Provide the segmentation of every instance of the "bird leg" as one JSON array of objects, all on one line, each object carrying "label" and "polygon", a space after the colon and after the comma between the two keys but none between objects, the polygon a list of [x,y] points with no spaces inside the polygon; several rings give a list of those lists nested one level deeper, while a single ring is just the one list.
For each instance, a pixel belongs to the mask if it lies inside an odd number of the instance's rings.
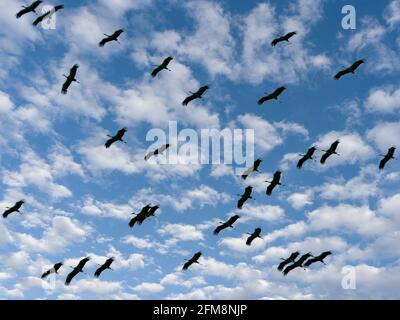
[{"label": "bird leg", "polygon": [[64,74],[62,75],[66,78],[69,78]]},{"label": "bird leg", "polygon": [[110,36],[104,33],[102,34],[106,36],[106,37],[110,37]]}]

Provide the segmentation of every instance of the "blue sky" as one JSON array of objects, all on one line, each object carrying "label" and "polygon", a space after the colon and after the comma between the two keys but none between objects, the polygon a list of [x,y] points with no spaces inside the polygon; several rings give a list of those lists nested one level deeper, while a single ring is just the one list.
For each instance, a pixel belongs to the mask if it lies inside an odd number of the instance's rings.
[{"label": "blue sky", "polygon": [[[0,221],[0,299],[304,299],[399,298],[400,275],[399,246],[400,164],[391,160],[384,171],[378,171],[379,155],[392,146],[399,147],[400,122],[396,114],[400,108],[399,47],[400,1],[341,1],[325,0],[269,1],[203,1],[121,0],[69,1],[57,15],[55,30],[32,27],[33,14],[14,19],[23,1],[3,0],[0,4],[0,149],[0,209],[22,199],[26,201],[21,215],[14,214]],[[181,128],[249,128],[255,131],[255,157],[263,160],[260,172],[243,181],[227,165],[159,165],[142,161],[148,146],[145,135],[153,128],[168,129],[168,120],[176,120]],[[326,259],[327,265],[314,265],[306,270],[297,269],[285,277],[275,269],[280,260],[296,250],[316,254],[330,249],[334,254]],[[326,149],[335,139],[340,139],[339,156],[330,158],[325,166],[310,162],[301,170],[295,168],[299,155],[313,145]],[[159,215],[131,229],[127,226],[132,213],[149,202],[160,205]],[[357,13],[357,30],[343,30],[341,7],[352,3]],[[78,84],[73,84],[65,97],[59,93],[65,74],[74,63],[79,63]],[[68,287],[64,286],[65,277],[75,263],[84,256],[92,257],[85,269]],[[212,85],[202,100],[185,107],[180,104],[187,93],[204,84]],[[44,268],[60,261],[64,262],[54,286],[39,280]],[[211,231],[221,221],[236,213],[242,215],[235,228],[214,236]],[[287,88],[279,101],[258,106],[256,102],[264,92],[270,92],[282,84]],[[276,189],[271,198],[265,195],[266,181],[278,169],[283,172],[283,186]],[[355,74],[334,82],[333,74],[361,58],[367,60]],[[124,27],[121,44],[112,43],[100,49],[97,44],[104,34]],[[106,150],[103,145],[107,136],[127,126],[126,144],[116,144]],[[235,209],[237,197],[247,185],[253,185],[255,199],[246,203],[240,212]],[[342,289],[343,266],[352,266],[356,276],[356,289]],[[169,55],[174,57],[170,72],[164,71],[154,80],[149,75],[151,69]],[[99,280],[93,277],[94,270],[111,255],[116,259],[112,271],[105,271]],[[197,251],[203,251],[200,264],[181,272],[182,263]],[[270,47],[272,39],[294,29],[298,33],[290,42]],[[245,245],[246,234],[261,226],[263,239],[256,239],[250,248]]]}]

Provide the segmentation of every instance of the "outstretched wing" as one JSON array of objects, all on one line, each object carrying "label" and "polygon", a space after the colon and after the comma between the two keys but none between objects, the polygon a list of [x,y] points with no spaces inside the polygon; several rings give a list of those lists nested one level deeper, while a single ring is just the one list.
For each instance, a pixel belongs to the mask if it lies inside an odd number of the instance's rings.
[{"label": "outstretched wing", "polygon": [[95,272],[94,276],[98,278],[105,269],[104,265],[103,265],[99,267]]},{"label": "outstretched wing", "polygon": [[69,285],[74,277],[80,272],[76,269],[73,269],[68,275],[65,282],[65,285]]},{"label": "outstretched wing", "polygon": [[222,224],[218,226],[213,232],[214,235],[218,235],[219,233],[220,232],[227,227],[226,226],[225,224],[224,224]]},{"label": "outstretched wing", "polygon": [[259,104],[257,105],[262,105],[264,102],[272,99],[271,95],[266,95],[268,96],[263,96],[263,97],[259,99],[257,103]]},{"label": "outstretched wing", "polygon": [[346,70],[342,70],[337,73],[334,77],[337,81],[338,80],[343,76],[349,72],[345,69]]},{"label": "outstretched wing", "polygon": [[109,37],[105,37],[107,38],[103,38],[99,43],[99,47],[104,47],[106,43],[107,43],[111,41]]},{"label": "outstretched wing", "polygon": [[271,195],[273,190],[275,186],[275,185],[271,183],[268,187],[267,186],[266,193],[267,195]]},{"label": "outstretched wing", "polygon": [[285,276],[291,271],[297,267],[299,267],[295,264],[292,264],[290,265],[284,269],[283,273]]},{"label": "outstretched wing", "polygon": [[33,23],[31,23],[35,26],[36,26],[43,21],[45,17],[50,13],[48,12],[46,12],[46,13],[42,15],[35,19]]},{"label": "outstretched wing", "polygon": [[190,259],[189,261],[188,261],[184,264],[182,269],[185,270],[186,270],[191,266],[192,262]]},{"label": "outstretched wing", "polygon": [[195,95],[191,95],[186,98],[185,99],[182,103],[182,105],[186,106],[192,101],[196,98]]},{"label": "outstretched wing", "polygon": [[323,164],[324,164],[329,157],[330,155],[331,154],[327,152],[323,154],[320,160],[320,163]]},{"label": "outstretched wing", "polygon": [[116,142],[116,140],[113,136],[112,138],[108,139],[105,144],[105,147],[108,148],[115,142]]},{"label": "outstretched wing", "polygon": [[388,161],[389,160],[385,157],[380,161],[379,165],[379,169],[383,170],[385,166]]},{"label": "outstretched wing", "polygon": [[162,70],[162,67],[161,66],[157,66],[159,67],[154,68],[152,72],[151,71],[151,76],[154,77]]},{"label": "outstretched wing", "polygon": [[298,169],[302,168],[303,165],[307,159],[305,158],[307,157],[303,157],[300,159],[299,160],[297,164],[297,168],[300,168]]},{"label": "outstretched wing", "polygon": [[237,206],[238,209],[242,209],[242,207],[246,200],[246,198],[242,196],[238,201]]}]

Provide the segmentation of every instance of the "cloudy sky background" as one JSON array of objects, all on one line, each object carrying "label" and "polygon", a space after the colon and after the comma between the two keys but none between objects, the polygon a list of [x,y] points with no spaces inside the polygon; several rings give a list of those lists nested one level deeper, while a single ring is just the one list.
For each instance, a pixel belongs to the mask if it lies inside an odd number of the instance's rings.
[{"label": "cloudy sky background", "polygon": [[[303,299],[400,298],[400,213],[400,163],[392,160],[384,171],[378,171],[379,155],[392,146],[399,147],[400,74],[400,1],[350,1],[357,9],[357,30],[343,30],[341,9],[348,1],[318,0],[277,1],[71,0],[57,16],[57,29],[47,30],[31,26],[34,15],[30,14],[16,20],[15,15],[24,1],[2,0],[0,4],[0,162],[0,210],[24,198],[23,215],[13,214],[0,222],[0,299]],[[169,120],[176,120],[181,128],[254,128],[256,137],[256,157],[262,158],[261,174],[253,175],[244,182],[234,175],[231,166],[170,165],[161,166],[144,162],[143,157],[148,145],[145,134],[152,128],[167,129]],[[280,259],[297,250],[317,254],[330,249],[334,254],[326,259],[327,266],[316,264],[307,270],[297,269],[285,277],[275,269]],[[302,170],[295,168],[299,154],[314,144],[326,149],[335,139],[340,139],[339,156],[330,158],[325,166],[308,162]],[[236,212],[237,195],[249,184],[255,188],[255,199],[245,204],[235,229],[212,235],[214,226]],[[127,225],[132,213],[150,202],[161,205],[158,215],[131,229]],[[65,97],[59,93],[65,74],[74,63],[79,63],[78,81]],[[54,287],[40,280],[43,268],[60,261],[64,262]],[[180,103],[189,91],[193,91],[203,84],[212,85],[202,101],[197,101],[185,108]],[[127,127],[127,144],[116,144],[106,151],[103,145],[107,134],[114,134],[122,125]],[[261,107],[255,103],[261,95],[282,85],[287,87],[280,102],[267,103]],[[64,286],[65,276],[84,255],[93,258],[68,288]],[[355,74],[334,82],[333,74],[361,57],[367,61]],[[266,181],[278,169],[282,169],[284,186],[277,188],[272,197],[265,196]],[[342,289],[342,267],[354,266],[356,273],[356,290]],[[122,44],[113,43],[101,49],[97,45],[102,36],[122,27],[126,31],[120,38]],[[174,57],[170,72],[164,71],[154,80],[149,75],[151,69],[169,55]],[[114,270],[104,272],[100,279],[93,279],[94,270],[109,256],[115,257]],[[270,47],[272,39],[294,29],[299,33],[290,42]],[[201,263],[182,273],[181,265],[197,251],[202,251]],[[250,248],[245,245],[246,232],[251,232],[261,226],[263,239],[256,239]]]}]

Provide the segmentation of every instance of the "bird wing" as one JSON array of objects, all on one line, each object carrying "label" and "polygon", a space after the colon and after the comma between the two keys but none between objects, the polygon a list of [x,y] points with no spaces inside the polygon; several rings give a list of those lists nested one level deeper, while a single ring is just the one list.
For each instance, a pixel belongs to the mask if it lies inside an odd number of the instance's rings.
[{"label": "bird wing", "polygon": [[188,261],[184,264],[182,269],[185,270],[187,270],[190,266],[192,263],[192,261],[190,260]]},{"label": "bird wing", "polygon": [[35,19],[33,23],[31,23],[35,26],[36,26],[41,22],[42,22],[44,18],[48,15],[49,12],[48,12],[44,14]]},{"label": "bird wing", "polygon": [[348,73],[349,73],[348,69],[345,69],[340,71],[333,77],[337,80],[338,80],[343,76]]},{"label": "bird wing", "polygon": [[104,47],[105,44],[111,41],[109,38],[110,37],[105,37],[107,38],[103,38],[99,43],[99,46],[102,47]]},{"label": "bird wing", "polygon": [[133,228],[132,227],[136,224],[134,223],[138,222],[138,216],[136,216],[132,218],[129,223],[129,227]]},{"label": "bird wing", "polygon": [[267,195],[271,195],[273,190],[275,186],[275,185],[271,183],[267,188],[266,193]]},{"label": "bird wing", "polygon": [[182,105],[186,106],[192,101],[197,98],[196,97],[195,95],[191,95],[186,98],[185,99],[182,103]]},{"label": "bird wing", "polygon": [[155,155],[155,151],[154,150],[149,152],[145,155],[145,156],[144,160],[146,161],[151,158],[151,157]]},{"label": "bird wing", "polygon": [[108,139],[105,144],[105,147],[108,148],[114,143],[116,142],[116,141],[115,137],[111,137],[113,138]]},{"label": "bird wing", "polygon": [[318,261],[316,258],[311,258],[307,260],[303,265],[305,267],[307,267],[314,263]]},{"label": "bird wing", "polygon": [[68,77],[64,83],[63,82],[62,91],[61,89],[62,94],[67,94],[68,90],[69,87],[72,81],[71,81]]},{"label": "bird wing", "polygon": [[302,157],[301,160],[300,158],[297,164],[297,168],[302,168],[303,165],[306,160],[307,160],[306,157]]},{"label": "bird wing", "polygon": [[24,15],[25,14],[29,12],[30,11],[29,8],[25,8],[21,10],[16,14],[16,18],[18,19]]},{"label": "bird wing", "polygon": [[379,169],[382,169],[380,170],[384,169],[385,166],[388,161],[389,160],[385,157],[380,161],[379,165]]},{"label": "bird wing", "polygon": [[218,233],[220,232],[224,229],[226,228],[226,224],[224,223],[220,225],[213,231],[214,235],[220,234]]},{"label": "bird wing", "polygon": [[74,268],[68,275],[65,282],[65,285],[69,285],[74,277],[79,273],[78,269]]},{"label": "bird wing", "polygon": [[291,271],[297,267],[299,266],[296,264],[292,264],[290,265],[284,269],[283,273],[285,276]]},{"label": "bird wing", "polygon": [[244,204],[247,199],[246,198],[242,196],[238,201],[237,206],[238,209],[242,209],[243,204]]},{"label": "bird wing", "polygon": [[327,152],[323,154],[320,160],[320,163],[323,164],[324,164],[331,154]]},{"label": "bird wing", "polygon": [[99,267],[95,272],[94,276],[98,278],[105,269],[105,266],[103,265]]},{"label": "bird wing", "polygon": [[162,67],[161,66],[157,66],[156,69],[155,67],[151,73],[151,76],[154,77],[162,70]]},{"label": "bird wing", "polygon": [[42,279],[46,278],[49,274],[50,276],[51,270],[51,269],[46,271],[42,274],[41,279]]},{"label": "bird wing", "polygon": [[241,179],[245,179],[249,176],[247,175],[250,175],[254,169],[254,167],[249,167],[251,168],[246,169],[243,173],[241,177],[243,178]]},{"label": "bird wing", "polygon": [[268,96],[263,96],[263,97],[259,99],[257,103],[259,104],[257,105],[262,105],[264,102],[272,99],[271,95],[266,95]]},{"label": "bird wing", "polygon": [[278,266],[278,270],[281,271],[285,268],[284,267],[290,262],[287,260],[285,260],[281,262]]},{"label": "bird wing", "polygon": [[246,243],[246,245],[250,246],[252,242],[255,238],[253,235],[251,235],[247,238]]}]

